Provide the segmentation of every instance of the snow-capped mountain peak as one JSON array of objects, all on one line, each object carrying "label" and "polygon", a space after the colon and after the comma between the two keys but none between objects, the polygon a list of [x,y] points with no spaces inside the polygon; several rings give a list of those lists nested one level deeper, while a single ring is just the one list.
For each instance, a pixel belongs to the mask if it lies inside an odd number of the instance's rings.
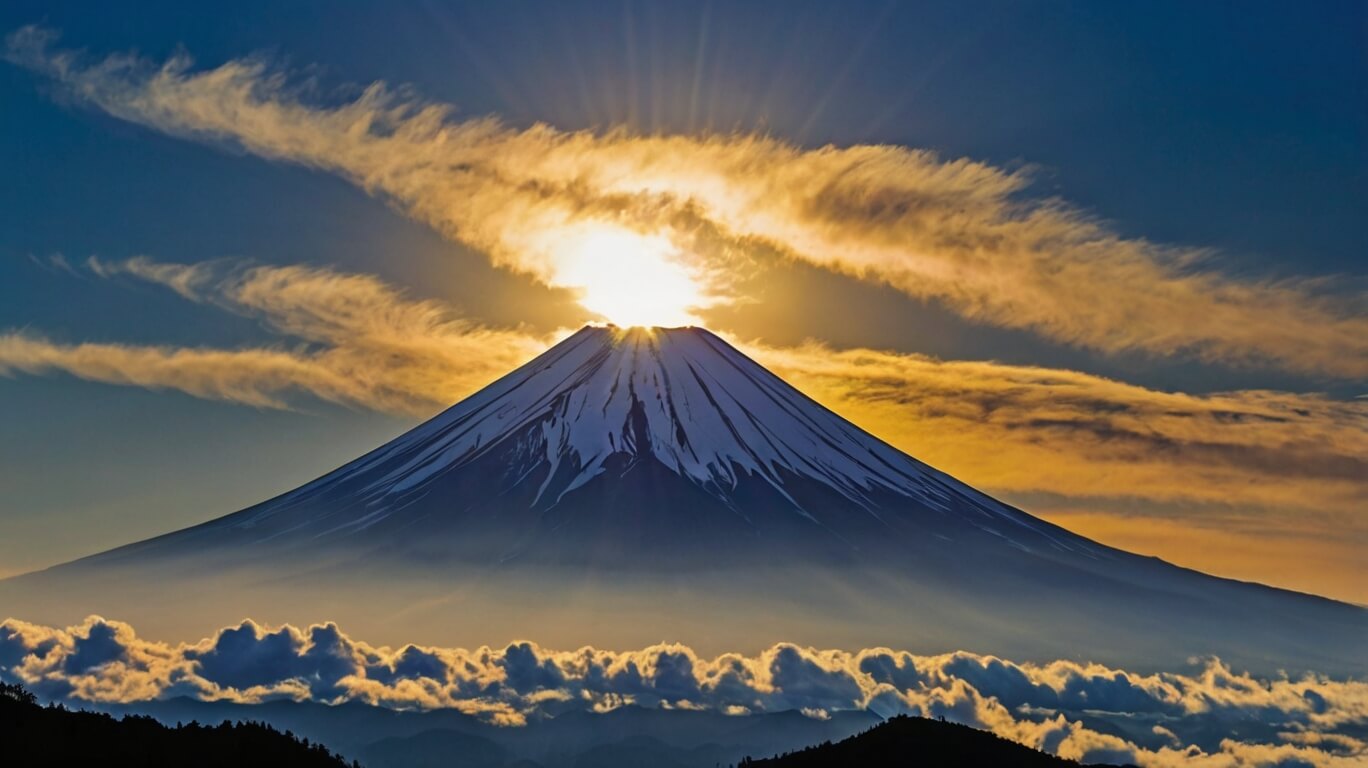
[{"label": "snow-capped mountain peak", "polygon": [[[983,536],[1018,549],[1091,553],[1105,549],[997,501],[887,445],[806,396],[715,335],[696,327],[642,329],[589,325],[531,361],[384,446],[287,494],[196,528],[254,542],[389,541],[401,548],[413,546],[415,530],[426,531],[421,544],[451,553],[476,547],[522,553],[533,545],[567,549],[566,557],[581,557],[580,548],[593,541],[596,555],[612,557],[613,541],[628,537],[674,540],[692,529],[720,531],[735,539],[784,541],[788,549],[866,551],[905,538]],[[652,541],[677,553],[690,547]],[[180,533],[157,541],[174,545]]]},{"label": "snow-capped mountain peak", "polygon": [[[714,335],[699,328],[620,329],[610,326],[585,328],[479,395],[459,404],[373,457],[374,461],[403,453],[409,457],[376,483],[399,491],[488,451],[502,435],[536,424],[540,444],[528,445],[524,458],[528,463],[544,462],[550,469],[537,501],[571,492],[603,472],[605,459],[622,453],[637,459],[652,458],[723,499],[744,476],[756,476],[783,493],[781,470],[821,482],[853,501],[862,502],[875,487],[927,498],[929,485],[922,467],[819,406]],[[561,487],[549,487],[564,463],[574,468],[574,476]]]}]

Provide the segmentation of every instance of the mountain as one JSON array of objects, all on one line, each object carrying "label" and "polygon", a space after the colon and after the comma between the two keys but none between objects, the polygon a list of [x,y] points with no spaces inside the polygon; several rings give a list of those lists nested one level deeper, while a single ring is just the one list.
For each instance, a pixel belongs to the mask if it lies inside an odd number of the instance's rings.
[{"label": "mountain", "polygon": [[784,641],[845,648],[879,645],[933,651],[966,648],[1027,659],[1086,658],[1136,668],[1171,666],[1199,654],[1216,654],[1250,668],[1361,672],[1368,611],[1332,601],[1213,577],[1107,547],[1014,509],[893,448],[818,404],[706,330],[586,327],[535,359],[404,435],[298,489],[231,515],[11,582],[9,596],[54,621],[96,610],[169,632],[169,621],[227,623],[248,614],[330,619],[377,641],[492,642],[528,636],[550,647],[646,645],[666,637],[717,652]]},{"label": "mountain", "polygon": [[522,561],[615,568],[633,566],[711,567],[738,556],[843,561],[902,558],[910,540],[971,541],[1027,552],[1094,559],[1109,557],[1107,549],[996,501],[896,450],[811,400],[712,334],[697,328],[624,330],[588,326],[523,367],[399,438],[297,490],[203,525],[99,556],[91,562],[188,554],[202,558],[207,550],[270,551],[334,548],[421,559],[498,565]]},{"label": "mountain", "polygon": [[[982,766],[1013,766],[1017,768],[1066,768],[1080,763],[1046,754],[986,732],[962,725],[908,716],[896,716],[865,732],[834,744],[829,742],[773,758],[741,761],[738,768],[902,768],[912,766],[934,766],[938,768],[978,768]],[[1091,763],[1099,768],[1108,768],[1101,763]]]}]

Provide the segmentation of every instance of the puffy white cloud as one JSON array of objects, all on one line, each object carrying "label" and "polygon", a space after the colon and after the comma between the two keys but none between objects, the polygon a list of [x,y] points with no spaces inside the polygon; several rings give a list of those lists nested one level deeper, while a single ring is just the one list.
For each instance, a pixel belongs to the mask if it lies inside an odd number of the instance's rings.
[{"label": "puffy white cloud", "polygon": [[46,697],[91,702],[133,702],[180,696],[251,703],[280,698],[329,702],[357,701],[400,709],[455,708],[510,727],[572,709],[602,711],[626,705],[711,710],[732,714],[796,710],[820,719],[838,710],[869,709],[884,715],[910,713],[962,722],[1062,756],[1087,762],[1133,762],[1145,766],[1351,765],[1368,759],[1368,681],[1318,677],[1261,679],[1233,671],[1214,658],[1186,670],[1143,674],[1072,661],[1025,665],[964,651],[928,657],[881,647],[852,652],[779,644],[752,656],[729,654],[704,659],[686,646],[664,644],[622,653],[591,648],[557,652],[523,640],[501,648],[379,647],[350,637],[334,624],[270,628],[247,620],[198,642],[174,645],[142,640],[128,624],[92,616],[76,627],[50,628],[10,619],[0,622],[0,678],[21,681]]}]

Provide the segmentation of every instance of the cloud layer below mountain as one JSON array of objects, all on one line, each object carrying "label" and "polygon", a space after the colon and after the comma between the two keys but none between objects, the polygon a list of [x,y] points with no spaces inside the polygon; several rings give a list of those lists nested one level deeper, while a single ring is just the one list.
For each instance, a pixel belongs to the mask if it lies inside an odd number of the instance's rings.
[{"label": "cloud layer below mountain", "polygon": [[1368,757],[1368,681],[1317,677],[1258,679],[1231,669],[1216,659],[1195,660],[1191,669],[1146,675],[1071,660],[1029,665],[963,651],[928,657],[882,647],[851,652],[778,644],[754,656],[728,654],[704,659],[686,646],[662,644],[627,653],[586,648],[559,652],[521,641],[502,648],[377,647],[350,637],[335,625],[264,627],[248,620],[195,643],[174,645],[140,639],[128,624],[92,616],[77,626],[56,629],[11,619],[0,622],[0,679],[22,682],[45,698],[84,702],[133,702],[182,696],[249,703],[280,699],[333,703],[355,701],[401,709],[454,708],[510,727],[573,710],[603,711],[622,706],[712,710],[736,715],[796,709],[819,719],[839,710],[866,709],[884,715],[911,713],[966,723],[1061,756],[1087,761],[1131,761],[1143,766],[1361,765]]}]

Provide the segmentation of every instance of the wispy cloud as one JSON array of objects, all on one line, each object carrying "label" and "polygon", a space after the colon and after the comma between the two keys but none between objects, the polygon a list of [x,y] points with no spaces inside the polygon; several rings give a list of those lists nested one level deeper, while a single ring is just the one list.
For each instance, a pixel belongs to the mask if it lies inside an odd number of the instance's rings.
[{"label": "wispy cloud", "polygon": [[793,348],[743,345],[758,360],[836,410],[924,460],[1000,490],[1061,492],[1071,496],[1109,497],[1130,495],[1159,500],[1192,500],[1242,505],[1285,506],[1337,511],[1356,517],[1368,488],[1368,409],[1362,401],[1343,401],[1317,395],[1251,390],[1201,395],[1163,392],[1074,371],[983,362],[937,360],[926,356],[858,349],[837,350],[814,344]]},{"label": "wispy cloud", "polygon": [[[1196,395],[1155,390],[1074,371],[976,361],[957,361],[868,349],[832,349],[819,344],[785,348],[737,342],[742,349],[822,403],[908,453],[975,486],[1024,501],[1026,510],[1105,542],[1215,573],[1303,589],[1352,601],[1368,600],[1361,552],[1368,543],[1368,523],[1363,514],[1368,487],[1368,403],[1309,394],[1252,390]],[[1313,557],[1302,566],[1286,562],[1294,551]]]},{"label": "wispy cloud", "polygon": [[92,381],[157,389],[175,389],[201,398],[216,399],[265,407],[286,407],[281,395],[290,390],[303,390],[334,402],[355,402],[365,393],[330,370],[294,353],[267,349],[229,350],[180,348],[99,343],[56,343],[28,333],[0,334],[0,374],[9,375],[16,371],[34,374],[62,372]]},{"label": "wispy cloud", "polygon": [[266,627],[248,620],[194,643],[175,645],[141,639],[129,624],[92,617],[73,627],[53,628],[10,619],[0,622],[0,679],[19,680],[46,697],[88,702],[135,702],[175,696],[252,703],[282,698],[333,703],[355,701],[397,708],[455,708],[512,727],[543,715],[576,709],[602,711],[626,705],[707,709],[736,714],[798,710],[820,717],[832,711],[866,709],[885,716],[900,713],[947,717],[1071,759],[1134,762],[1143,766],[1352,765],[1367,758],[1368,682],[1318,677],[1259,679],[1210,659],[1186,669],[1148,675],[1071,660],[1029,665],[966,652],[927,656],[882,647],[849,652],[777,644],[753,655],[731,653],[708,659],[677,643],[621,652],[592,648],[556,652],[522,640],[502,648],[376,647],[349,636],[334,624]]},{"label": "wispy cloud", "polygon": [[422,102],[376,82],[354,100],[327,107],[306,100],[303,87],[256,59],[233,60],[213,69],[195,70],[184,56],[159,65],[132,56],[114,56],[96,62],[51,47],[51,33],[28,27],[9,37],[8,59],[54,78],[72,97],[117,117],[177,136],[236,145],[258,155],[337,173],[451,237],[487,251],[493,260],[555,284],[575,286],[562,245],[593,227],[609,226],[667,238],[715,297],[726,292],[726,279],[762,249],[896,287],[912,296],[936,299],[973,320],[1035,331],[1052,339],[1105,351],[1138,350],[1240,364],[1271,364],[1298,371],[1352,378],[1368,377],[1368,321],[1359,296],[1337,298],[1316,280],[1241,280],[1204,267],[1202,252],[1125,238],[1060,200],[1027,198],[1029,174],[895,146],[799,148],[773,138],[753,135],[640,136],[622,132],[563,132],[542,124],[519,131],[491,119],[456,121],[447,106]]},{"label": "wispy cloud", "polygon": [[258,319],[283,338],[277,347],[237,349],[185,348],[99,343],[57,343],[27,332],[0,334],[0,374],[61,372],[106,383],[178,390],[195,396],[274,408],[288,407],[291,395],[304,394],[337,403],[411,415],[431,413],[435,404],[449,404],[528,360],[556,339],[511,329],[494,329],[464,320],[440,303],[409,299],[400,291],[374,277],[309,267],[242,267],[225,264],[181,265],[136,258],[120,262],[87,261],[92,272],[107,277],[123,275],[164,285],[185,298]]}]

